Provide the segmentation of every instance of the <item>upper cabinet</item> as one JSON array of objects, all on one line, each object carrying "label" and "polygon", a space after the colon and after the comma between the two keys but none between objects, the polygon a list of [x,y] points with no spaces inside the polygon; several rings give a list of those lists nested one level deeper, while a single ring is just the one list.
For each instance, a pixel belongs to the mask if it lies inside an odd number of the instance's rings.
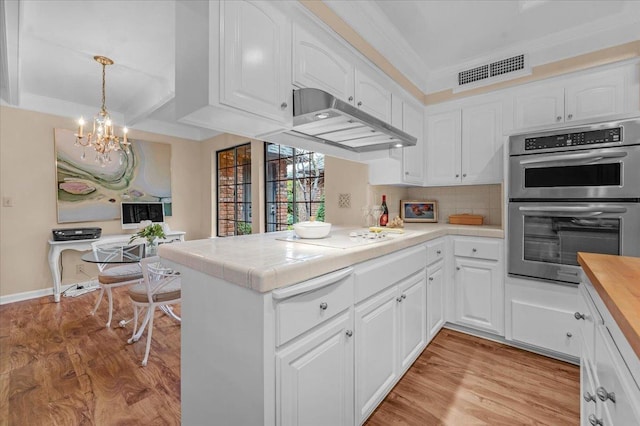
[{"label": "upper cabinet", "polygon": [[221,73],[220,84],[221,91],[220,102],[226,105],[248,111],[284,124],[290,122],[292,114],[290,86],[291,79],[290,72],[290,36],[289,23],[285,15],[265,2],[229,1],[220,3],[222,28],[220,64]]},{"label": "upper cabinet", "polygon": [[353,103],[355,66],[336,53],[328,44],[324,43],[307,31],[301,25],[293,24],[293,84],[299,88],[308,87],[321,89],[341,99]]},{"label": "upper cabinet", "polygon": [[502,116],[502,102],[497,101],[478,105],[466,106],[446,112],[427,116],[426,173],[426,185],[478,184],[497,183],[502,182],[502,153],[503,139]]},{"label": "upper cabinet", "polygon": [[209,2],[177,2],[176,7],[176,114],[181,122],[211,129],[253,137],[257,135],[282,130],[290,127],[292,122],[291,59],[291,25],[285,14],[268,2],[258,1],[213,1]]},{"label": "upper cabinet", "polygon": [[562,78],[552,83],[538,83],[533,87],[516,91],[514,95],[514,110],[515,128],[520,129],[562,123],[570,123],[574,121],[600,117],[626,112],[628,101],[625,97],[631,96],[632,90],[625,90],[627,68],[618,68],[589,74],[578,77]]},{"label": "upper cabinet", "polygon": [[391,109],[392,93],[390,89],[362,69],[353,65],[353,63],[345,59],[326,43],[299,25],[293,24],[293,84],[298,87],[308,87],[321,89],[387,123],[391,123],[392,116]]}]

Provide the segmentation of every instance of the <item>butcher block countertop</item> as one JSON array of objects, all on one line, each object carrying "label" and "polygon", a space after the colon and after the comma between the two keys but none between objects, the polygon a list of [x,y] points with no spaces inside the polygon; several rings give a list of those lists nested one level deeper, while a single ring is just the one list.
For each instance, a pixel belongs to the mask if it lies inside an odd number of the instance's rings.
[{"label": "butcher block countertop", "polygon": [[402,234],[389,234],[383,241],[370,244],[354,244],[349,234],[354,231],[363,231],[364,228],[355,228],[333,227],[330,237],[317,240],[296,240],[293,231],[286,231],[230,237],[188,241],[178,244],[164,244],[159,247],[158,254],[163,258],[195,270],[262,293],[317,277],[370,259],[392,253],[445,235],[504,238],[504,231],[498,226],[470,226],[435,223],[433,224],[406,224]]},{"label": "butcher block countertop", "polygon": [[578,261],[604,303],[638,357],[640,357],[640,258],[623,256],[607,255],[588,253],[578,253]]}]

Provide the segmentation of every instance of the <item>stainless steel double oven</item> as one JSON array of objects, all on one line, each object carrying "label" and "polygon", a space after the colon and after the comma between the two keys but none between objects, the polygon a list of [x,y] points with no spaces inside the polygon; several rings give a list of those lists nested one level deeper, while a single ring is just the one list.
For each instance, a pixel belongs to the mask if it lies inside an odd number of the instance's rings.
[{"label": "stainless steel double oven", "polygon": [[512,275],[578,284],[580,278],[577,257],[578,251],[631,256],[640,256],[640,117],[558,130],[511,136],[509,142],[509,246],[508,273]]}]

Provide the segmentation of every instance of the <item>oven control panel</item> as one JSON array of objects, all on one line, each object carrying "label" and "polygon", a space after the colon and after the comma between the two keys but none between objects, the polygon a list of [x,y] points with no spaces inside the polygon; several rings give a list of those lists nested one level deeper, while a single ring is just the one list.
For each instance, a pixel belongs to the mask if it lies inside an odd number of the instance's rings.
[{"label": "oven control panel", "polygon": [[581,145],[622,142],[622,127],[589,131],[538,137],[525,138],[525,151],[569,147]]}]

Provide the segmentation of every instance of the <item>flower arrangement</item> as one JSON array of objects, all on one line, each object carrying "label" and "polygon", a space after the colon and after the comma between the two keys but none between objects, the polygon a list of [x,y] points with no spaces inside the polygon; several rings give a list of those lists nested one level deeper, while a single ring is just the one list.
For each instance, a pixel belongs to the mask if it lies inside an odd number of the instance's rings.
[{"label": "flower arrangement", "polygon": [[141,224],[142,228],[136,233],[131,236],[129,243],[133,242],[136,238],[146,238],[150,246],[158,238],[165,238],[165,234],[163,229],[161,225],[157,223],[155,224],[149,222],[151,221],[142,221]]}]

